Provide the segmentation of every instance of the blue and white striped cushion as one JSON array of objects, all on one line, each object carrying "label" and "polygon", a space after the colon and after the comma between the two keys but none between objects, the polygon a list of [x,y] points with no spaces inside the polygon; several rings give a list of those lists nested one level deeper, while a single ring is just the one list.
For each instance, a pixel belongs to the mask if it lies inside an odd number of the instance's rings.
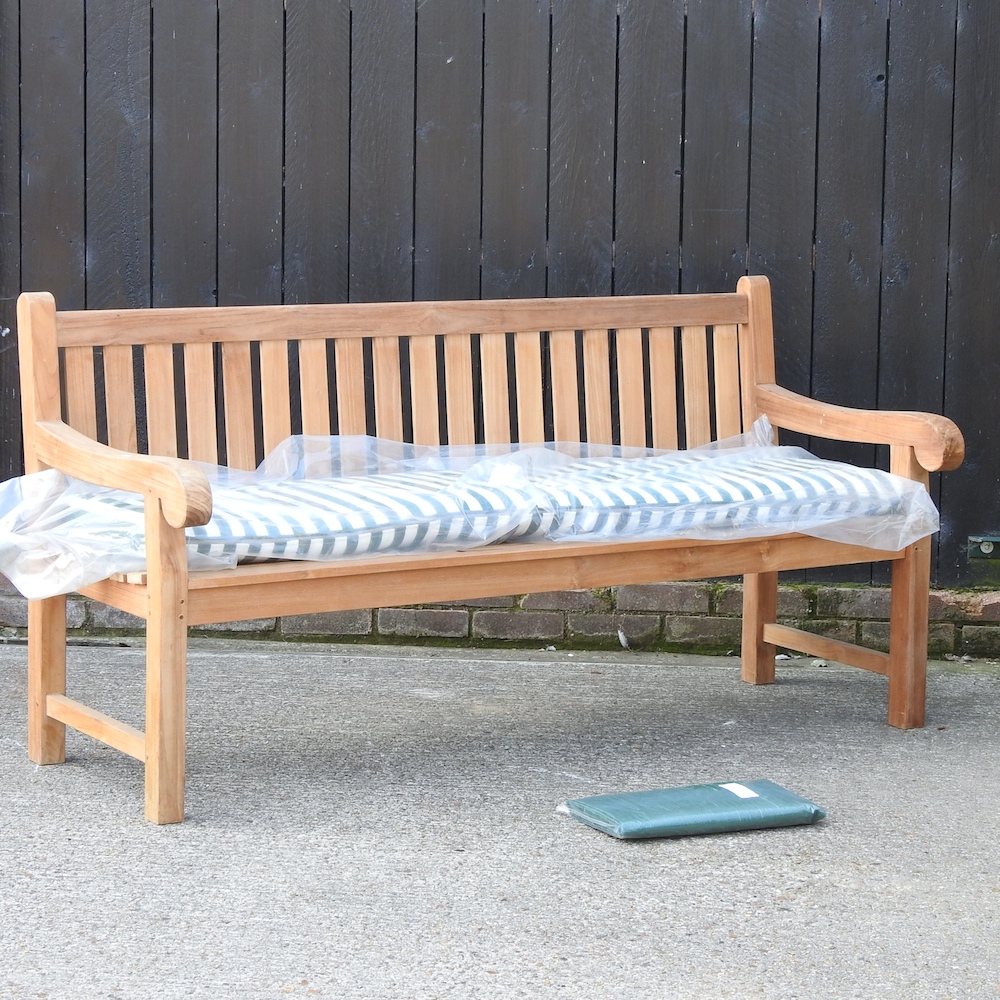
[{"label": "blue and white striped cushion", "polygon": [[[850,540],[867,541],[878,531],[884,540],[875,547],[898,548],[937,529],[936,512],[924,489],[883,472],[822,460],[796,448],[758,447],[728,451],[698,450],[633,459],[611,458],[584,459],[499,484],[451,470],[214,486],[212,520],[206,525],[187,529],[192,566],[221,560],[228,563],[281,559],[327,560],[356,555],[477,546],[507,540],[578,540],[614,537],[751,537],[798,531],[837,538],[837,526],[850,526]],[[102,500],[122,512],[132,505],[141,518],[138,500],[114,493]]]},{"label": "blue and white striped cushion", "polygon": [[724,533],[749,536],[801,531],[828,535],[830,525],[862,518],[908,518],[915,503],[924,535],[936,529],[936,512],[923,490],[886,473],[819,459],[798,448],[761,447],[725,452],[690,452],[631,460],[611,459],[584,460],[535,481],[540,494],[536,519],[516,533],[516,537],[577,538],[589,537],[662,536],[714,537]]},{"label": "blue and white striped cushion", "polygon": [[[456,469],[310,479],[224,481],[213,485],[213,516],[207,525],[186,529],[192,569],[272,559],[333,559],[355,555],[471,547],[507,540],[758,536],[797,531],[895,550],[937,529],[936,512],[923,487],[884,473],[821,460],[797,448],[755,447],[732,450],[700,450],[635,458],[596,458],[571,460],[543,449],[540,461],[507,463],[499,475],[491,460],[467,473]],[[77,562],[100,560],[107,573],[132,571],[142,566],[144,555],[142,500],[139,496],[75,483],[32,525],[41,546],[59,544]],[[26,537],[17,543],[22,550],[33,546]]]},{"label": "blue and white striped cushion", "polygon": [[499,540],[518,528],[531,511],[531,498],[517,490],[464,480],[458,472],[416,472],[336,479],[265,482],[213,488],[213,515],[209,524],[187,529],[189,550],[196,555],[247,562],[271,559],[303,559],[322,560],[354,555],[479,545]]}]

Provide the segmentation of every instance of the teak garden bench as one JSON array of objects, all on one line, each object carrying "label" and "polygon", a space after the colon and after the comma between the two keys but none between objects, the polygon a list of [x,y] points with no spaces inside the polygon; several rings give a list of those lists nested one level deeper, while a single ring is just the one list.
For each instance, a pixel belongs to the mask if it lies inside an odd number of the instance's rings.
[{"label": "teak garden bench", "polygon": [[[188,572],[183,529],[209,520],[213,498],[203,471],[182,457],[249,470],[294,428],[311,435],[361,434],[426,443],[580,440],[674,449],[738,434],[764,413],[773,426],[830,439],[888,445],[891,471],[927,485],[928,473],[960,465],[964,447],[959,430],[941,415],[864,411],[816,402],[776,386],[769,283],[761,276],[742,278],[735,293],[527,300],[423,302],[58,312],[50,293],[24,293],[18,307],[26,471],[54,468],[91,483],[143,494],[148,570],[139,578],[111,578],[81,589],[83,594],[146,620],[146,710],[144,732],[66,697],[66,597],[29,601],[29,757],[40,765],[64,761],[66,724],[145,762],[146,816],[155,823],[180,822],[184,816],[186,638],[189,626],[254,618],[625,584],[744,575],[742,677],[752,684],[773,682],[777,646],[852,664],[888,676],[888,722],[900,728],[920,727],[924,720],[930,537],[893,553],[796,534],[736,541],[666,540],[514,543],[461,551],[364,557],[336,562],[267,562],[220,571]],[[776,622],[778,572],[883,560],[892,563],[891,636],[887,654],[796,630]]]}]

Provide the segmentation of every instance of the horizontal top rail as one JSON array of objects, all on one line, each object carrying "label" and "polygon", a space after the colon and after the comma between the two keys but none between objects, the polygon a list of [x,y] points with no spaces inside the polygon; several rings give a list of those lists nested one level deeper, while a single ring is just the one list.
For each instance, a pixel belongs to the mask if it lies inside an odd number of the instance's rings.
[{"label": "horizontal top rail", "polygon": [[61,311],[57,315],[57,335],[59,347],[90,347],[111,345],[252,342],[383,336],[445,335],[451,333],[505,333],[528,329],[538,330],[565,329],[568,311],[578,329],[640,327],[673,327],[747,323],[747,298],[739,293],[710,293],[706,294],[562,298],[387,302]]}]

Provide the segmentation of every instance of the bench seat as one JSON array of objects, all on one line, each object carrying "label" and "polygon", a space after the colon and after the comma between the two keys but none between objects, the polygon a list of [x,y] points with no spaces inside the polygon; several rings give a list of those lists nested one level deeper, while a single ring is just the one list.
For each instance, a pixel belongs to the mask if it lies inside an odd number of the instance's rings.
[{"label": "bench seat", "polygon": [[[916,482],[883,472],[815,458],[801,449],[768,445],[770,425],[761,417],[750,434],[726,443],[679,452],[651,452],[577,444],[521,446],[517,449],[415,449],[405,458],[392,443],[370,439],[288,438],[254,475],[216,468],[212,475],[212,516],[206,524],[186,528],[188,565],[192,572],[271,560],[323,561],[418,551],[432,552],[522,541],[567,541],[758,538],[794,532],[896,552],[938,529],[937,512],[926,491]],[[35,473],[4,491],[18,501],[5,510],[0,496],[0,570],[29,597],[42,598],[69,592],[112,575],[131,577],[145,571],[144,507],[141,495],[87,484],[50,471]]]}]

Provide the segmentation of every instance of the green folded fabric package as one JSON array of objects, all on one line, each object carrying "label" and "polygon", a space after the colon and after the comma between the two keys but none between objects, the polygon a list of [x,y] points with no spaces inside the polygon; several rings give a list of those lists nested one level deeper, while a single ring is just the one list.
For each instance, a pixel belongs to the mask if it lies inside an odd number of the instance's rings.
[{"label": "green folded fabric package", "polygon": [[612,836],[623,839],[670,837],[781,827],[816,823],[825,817],[825,811],[812,802],[768,780],[755,780],[744,782],[732,782],[603,795],[567,801],[563,810],[582,822]]}]

